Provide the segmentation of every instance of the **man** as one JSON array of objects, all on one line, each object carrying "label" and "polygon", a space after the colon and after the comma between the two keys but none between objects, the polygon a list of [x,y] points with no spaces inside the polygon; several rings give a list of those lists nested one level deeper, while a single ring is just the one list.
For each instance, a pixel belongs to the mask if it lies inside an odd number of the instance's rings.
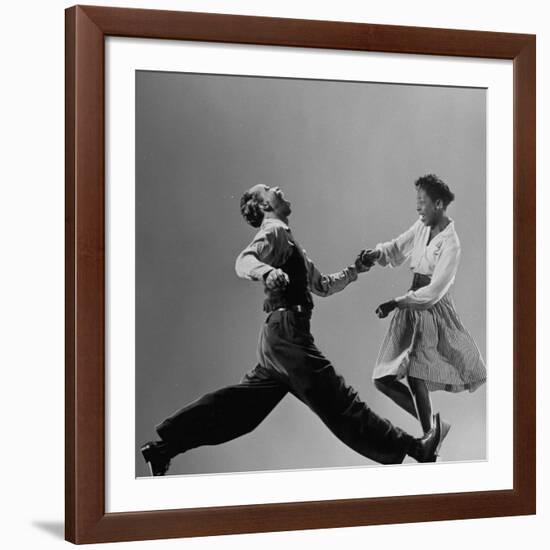
[{"label": "man", "polygon": [[239,384],[223,388],[200,398],[177,412],[155,428],[161,440],[146,443],[141,449],[153,475],[164,475],[168,469],[171,457],[202,445],[219,444],[253,431],[289,391],[309,406],[338,438],[360,454],[383,464],[401,463],[407,454],[421,462],[436,461],[435,451],[440,439],[440,423],[436,421],[434,429],[422,439],[416,439],[377,415],[361,401],[356,391],[346,383],[316,346],[310,331],[310,321],[313,304],[311,293],[326,297],[340,291],[357,278],[358,273],[370,269],[358,257],[354,264],[335,274],[324,275],[319,272],[292,235],[287,221],[292,209],[280,189],[257,184],[241,197],[241,212],[248,224],[260,229],[251,243],[237,258],[236,271],[240,277],[264,283],[266,297],[263,308],[268,315],[260,334],[257,366],[245,375]]}]

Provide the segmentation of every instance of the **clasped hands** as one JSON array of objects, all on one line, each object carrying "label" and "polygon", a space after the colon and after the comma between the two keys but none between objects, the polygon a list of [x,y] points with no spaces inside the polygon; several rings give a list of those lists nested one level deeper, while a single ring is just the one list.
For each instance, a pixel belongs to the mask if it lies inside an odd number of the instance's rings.
[{"label": "clasped hands", "polygon": [[380,250],[367,249],[369,250],[362,250],[358,255],[355,261],[355,267],[359,273],[369,271],[374,265],[376,261],[380,256]]}]

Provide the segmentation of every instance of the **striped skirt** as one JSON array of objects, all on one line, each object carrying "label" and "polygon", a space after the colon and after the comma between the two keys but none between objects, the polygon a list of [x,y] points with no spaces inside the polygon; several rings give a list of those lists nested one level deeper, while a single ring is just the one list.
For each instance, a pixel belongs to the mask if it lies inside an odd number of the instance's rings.
[{"label": "striped skirt", "polygon": [[425,380],[429,391],[442,390],[450,392],[474,391],[486,381],[486,368],[477,346],[469,333],[462,324],[455,309],[451,298],[448,293],[437,303],[427,310],[397,309],[394,314],[380,350],[373,373],[373,378],[377,379],[392,375],[399,379],[408,376]]}]

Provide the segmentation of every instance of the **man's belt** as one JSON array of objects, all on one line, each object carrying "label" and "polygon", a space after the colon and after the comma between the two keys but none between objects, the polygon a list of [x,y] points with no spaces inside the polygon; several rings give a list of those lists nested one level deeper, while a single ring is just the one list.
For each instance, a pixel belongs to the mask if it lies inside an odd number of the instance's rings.
[{"label": "man's belt", "polygon": [[274,307],[271,309],[267,309],[266,312],[269,313],[276,311],[289,311],[297,313],[310,313],[311,311],[311,307],[309,307],[302,305],[287,305],[289,306]]}]

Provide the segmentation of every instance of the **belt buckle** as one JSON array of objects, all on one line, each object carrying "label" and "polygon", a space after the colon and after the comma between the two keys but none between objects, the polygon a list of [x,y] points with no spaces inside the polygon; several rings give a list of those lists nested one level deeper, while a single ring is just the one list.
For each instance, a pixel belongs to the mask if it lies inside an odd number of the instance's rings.
[{"label": "belt buckle", "polygon": [[290,311],[299,313],[303,313],[305,311],[305,307],[302,305],[290,305],[292,306],[284,307],[280,307],[274,310],[275,311]]}]

